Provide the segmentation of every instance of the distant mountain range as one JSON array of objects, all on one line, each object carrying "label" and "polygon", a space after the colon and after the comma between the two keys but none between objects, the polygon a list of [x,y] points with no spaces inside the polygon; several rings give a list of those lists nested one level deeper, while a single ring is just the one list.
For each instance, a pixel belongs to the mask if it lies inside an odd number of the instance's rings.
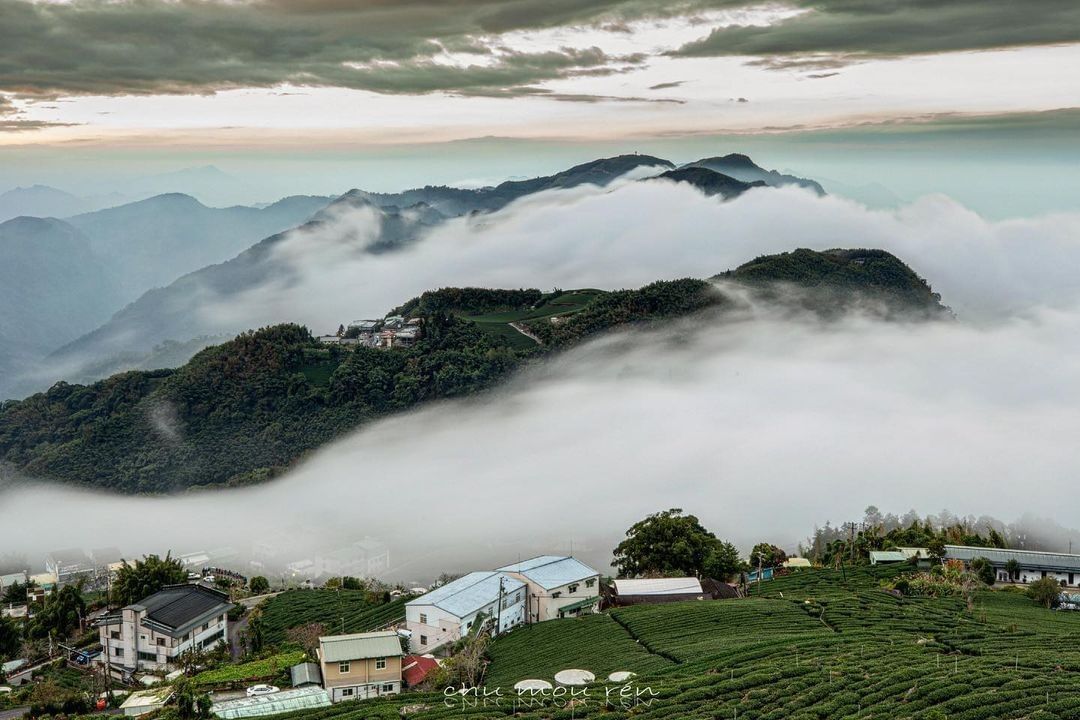
[{"label": "distant mountain range", "polygon": [[[660,178],[693,185],[706,194],[730,198],[754,188],[795,184],[822,193],[818,183],[763,169],[741,154],[705,159],[679,167],[663,158],[634,154],[594,160],[548,176],[473,189],[431,186],[394,193],[373,193],[355,189],[337,198],[295,196],[264,207],[209,208],[189,196],[172,193],[68,218],[68,223],[107,271],[110,292],[93,305],[98,317],[104,304],[113,303],[99,327],[85,326],[81,338],[56,333],[49,364],[62,369],[64,379],[86,382],[122,369],[152,367],[154,362],[176,361],[179,347],[191,352],[223,335],[230,336],[243,329],[229,319],[209,317],[200,310],[209,298],[223,302],[270,282],[289,283],[291,268],[275,252],[291,229],[314,230],[329,227],[341,213],[368,209],[376,220],[377,235],[360,237],[353,229],[334,224],[340,246],[372,253],[395,251],[421,239],[428,230],[451,217],[497,211],[515,200],[546,190],[572,188],[587,184],[604,187],[618,179]],[[0,372],[0,397],[35,390],[54,379],[39,377],[20,383]],[[7,257],[7,249],[0,244],[0,263]],[[200,178],[214,170],[199,169]],[[170,343],[168,352],[162,352],[162,343]]]},{"label": "distant mountain range", "polygon": [[18,187],[0,194],[0,222],[21,216],[60,218],[93,211],[121,204],[126,201],[123,196],[116,194],[94,197],[79,197],[64,191],[44,185],[35,185],[30,187]]},{"label": "distant mountain range", "polygon": [[[725,323],[742,306],[744,293],[782,309],[828,317],[843,308],[857,307],[885,318],[920,320],[949,317],[938,296],[901,260],[881,250],[834,250],[823,252],[803,250],[760,257],[710,281],[687,279],[653,283],[637,290],[556,292],[451,287],[428,292],[392,311],[419,320],[424,336],[413,346],[391,349],[321,344],[297,324],[269,327],[204,350],[178,369],[122,373],[88,386],[59,384],[44,393],[0,407],[0,480],[20,474],[125,493],[170,493],[201,486],[236,486],[264,482],[284,471],[303,455],[368,422],[436,400],[472,395],[493,387],[534,359],[549,356],[599,333],[697,313],[697,323]],[[734,284],[743,292],[727,293]]]}]

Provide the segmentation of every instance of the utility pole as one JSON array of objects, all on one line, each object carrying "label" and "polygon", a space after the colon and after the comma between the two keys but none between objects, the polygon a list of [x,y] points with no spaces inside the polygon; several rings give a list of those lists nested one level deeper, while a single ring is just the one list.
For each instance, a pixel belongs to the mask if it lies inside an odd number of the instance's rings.
[{"label": "utility pole", "polygon": [[504,583],[504,576],[500,575],[499,578],[499,591],[497,611],[495,633],[496,636],[501,633],[501,613],[503,605]]}]

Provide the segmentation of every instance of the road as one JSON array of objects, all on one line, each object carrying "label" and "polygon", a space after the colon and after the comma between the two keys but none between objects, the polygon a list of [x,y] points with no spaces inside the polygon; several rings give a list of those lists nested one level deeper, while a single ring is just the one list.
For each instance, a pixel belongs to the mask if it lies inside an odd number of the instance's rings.
[{"label": "road", "polygon": [[20,707],[8,710],[0,710],[0,720],[15,720],[24,716],[29,712],[29,707]]}]

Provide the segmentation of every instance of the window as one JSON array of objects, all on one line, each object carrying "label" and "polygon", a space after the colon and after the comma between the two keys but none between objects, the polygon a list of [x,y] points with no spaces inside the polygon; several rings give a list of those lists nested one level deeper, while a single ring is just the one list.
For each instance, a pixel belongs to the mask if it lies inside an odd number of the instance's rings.
[{"label": "window", "polygon": [[339,674],[346,674],[350,673],[351,668],[350,661],[344,661],[339,663]]},{"label": "window", "polygon": [[419,615],[419,620],[420,624],[427,624],[427,616],[424,612]]},{"label": "window", "polygon": [[141,660],[153,662],[157,660],[157,657],[155,653],[151,653],[140,651],[138,651],[137,654],[138,659]]},{"label": "window", "polygon": [[113,639],[117,640],[121,639],[121,632],[119,631],[111,631],[110,634],[111,639]]},{"label": "window", "polygon": [[380,670],[386,668],[387,664],[386,657],[382,658],[377,658],[375,661],[375,667]]},{"label": "window", "polygon": [[579,586],[579,585],[575,583],[568,586],[568,591],[570,594],[574,594],[577,590]]},{"label": "window", "polygon": [[560,592],[554,592],[551,594],[551,598],[556,599],[561,597],[562,593]]},{"label": "window", "polygon": [[420,635],[420,643],[422,646],[426,646],[428,644],[428,640],[426,635]]},{"label": "window", "polygon": [[114,656],[117,657],[123,657],[124,655],[124,649],[120,647],[116,647],[118,648],[114,648]]},{"label": "window", "polygon": [[162,637],[158,637],[156,640],[157,645],[162,647],[166,646],[166,639]]},{"label": "window", "polygon": [[596,582],[596,578],[591,578],[586,580],[586,588],[590,588],[594,586]]},{"label": "window", "polygon": [[386,692],[389,693],[394,691],[394,685],[391,683],[387,683],[382,685],[382,692]]},{"label": "window", "polygon": [[352,697],[354,693],[354,688],[345,688],[341,690],[341,697]]},{"label": "window", "polygon": [[522,598],[521,592],[519,592],[515,594],[514,599],[514,603],[517,603],[521,601],[521,596]]}]

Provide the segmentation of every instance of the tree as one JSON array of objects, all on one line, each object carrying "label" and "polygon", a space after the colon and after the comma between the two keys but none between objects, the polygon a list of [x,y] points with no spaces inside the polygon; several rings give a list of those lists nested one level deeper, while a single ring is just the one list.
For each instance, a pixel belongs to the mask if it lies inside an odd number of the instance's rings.
[{"label": "tree", "polygon": [[17,655],[21,645],[21,634],[18,627],[13,620],[5,617],[0,617],[0,660],[8,658],[12,658]]},{"label": "tree", "polygon": [[117,573],[116,579],[113,585],[113,601],[122,606],[133,604],[159,591],[166,586],[187,582],[187,574],[181,561],[173,558],[168,553],[163,559],[155,554],[150,554],[132,564],[125,560]]},{"label": "tree", "polygon": [[199,720],[209,717],[211,704],[209,696],[205,693],[198,692],[186,677],[180,677],[173,686],[173,691],[176,707],[177,716],[183,720]]},{"label": "tree", "polygon": [[316,649],[319,647],[319,638],[328,634],[325,624],[319,623],[309,623],[304,625],[287,629],[285,633],[286,640],[296,644],[307,653],[309,657],[314,658]]},{"label": "tree", "polygon": [[31,626],[31,634],[36,637],[43,638],[51,636],[58,639],[68,638],[76,629],[80,629],[86,613],[86,605],[81,593],[81,587],[77,585],[68,585],[54,590],[47,596],[41,609],[36,613]]},{"label": "tree", "polygon": [[1005,567],[1011,580],[1016,580],[1019,576],[1020,570],[1021,568],[1019,562],[1014,558],[1010,558],[1007,562]]},{"label": "tree", "polygon": [[996,580],[996,573],[994,567],[987,558],[979,557],[973,560],[971,564],[971,569],[981,582],[987,585],[993,585]]},{"label": "tree", "polygon": [[1058,601],[1061,593],[1061,586],[1054,578],[1048,577],[1044,577],[1030,584],[1027,589],[1028,596],[1048,609],[1054,607]]},{"label": "tree", "polygon": [[682,509],[673,508],[650,515],[633,525],[626,533],[626,538],[614,550],[614,565],[623,577],[688,575],[699,577],[703,575],[706,561],[716,548],[717,538],[702,526],[694,515],[683,515]]},{"label": "tree", "polygon": [[269,583],[266,577],[262,576],[254,576],[249,582],[249,589],[253,594],[258,595],[267,593],[270,589]]},{"label": "tree", "polygon": [[703,569],[704,576],[723,581],[728,580],[745,568],[737,548],[732,543],[717,540],[706,560]]},{"label": "tree", "polygon": [[927,544],[928,555],[935,560],[940,560],[945,557],[946,552],[944,539],[941,537],[933,537]]},{"label": "tree", "polygon": [[776,567],[782,564],[787,558],[785,551],[778,547],[769,543],[759,543],[753,547],[750,556],[750,565],[752,569],[757,567],[768,568]]}]

